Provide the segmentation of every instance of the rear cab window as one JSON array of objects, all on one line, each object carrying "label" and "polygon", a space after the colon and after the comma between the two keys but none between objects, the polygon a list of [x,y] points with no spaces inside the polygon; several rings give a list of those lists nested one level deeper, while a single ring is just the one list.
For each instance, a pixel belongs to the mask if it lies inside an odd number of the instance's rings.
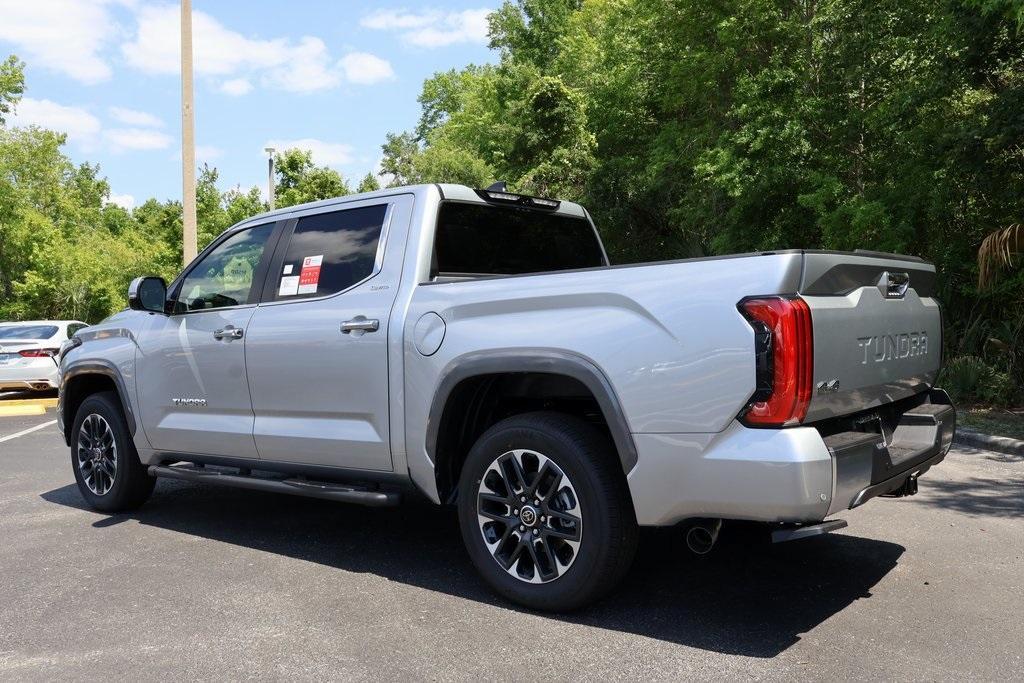
[{"label": "rear cab window", "polygon": [[272,278],[273,289],[265,299],[272,301],[284,301],[327,296],[346,290],[374,274],[388,203],[375,205],[322,213],[300,217],[287,241],[282,261],[276,265],[276,273]]},{"label": "rear cab window", "polygon": [[449,201],[442,203],[438,213],[431,279],[456,279],[500,275],[513,275],[605,266],[607,262],[599,240],[590,222],[584,218],[523,208]]},{"label": "rear cab window", "polygon": [[46,325],[10,325],[8,326],[0,326],[0,340],[25,340],[48,339],[57,334],[59,330],[58,326]]}]

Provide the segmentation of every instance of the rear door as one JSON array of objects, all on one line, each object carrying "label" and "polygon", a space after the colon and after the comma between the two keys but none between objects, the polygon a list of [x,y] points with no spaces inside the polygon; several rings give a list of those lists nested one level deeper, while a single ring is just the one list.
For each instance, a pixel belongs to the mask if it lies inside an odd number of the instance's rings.
[{"label": "rear door", "polygon": [[291,221],[278,247],[261,303],[248,328],[246,359],[255,417],[254,438],[261,458],[275,461],[348,468],[387,471],[393,469],[389,441],[388,370],[388,319],[397,294],[402,260],[402,243],[387,244],[397,226],[407,227],[412,212],[411,194],[336,205]]},{"label": "rear door", "polygon": [[807,252],[805,257],[800,294],[810,307],[813,329],[814,361],[812,397],[805,422],[843,415],[892,402],[926,390],[935,382],[941,362],[941,312],[935,296],[935,267],[917,259],[882,254]]},{"label": "rear door", "polygon": [[147,437],[155,449],[168,452],[244,458],[257,458],[252,432],[254,421],[246,372],[245,341],[277,233],[275,223],[267,223],[231,233],[199,258],[171,293],[172,307],[169,315],[153,314],[137,337],[137,382],[142,420]]}]

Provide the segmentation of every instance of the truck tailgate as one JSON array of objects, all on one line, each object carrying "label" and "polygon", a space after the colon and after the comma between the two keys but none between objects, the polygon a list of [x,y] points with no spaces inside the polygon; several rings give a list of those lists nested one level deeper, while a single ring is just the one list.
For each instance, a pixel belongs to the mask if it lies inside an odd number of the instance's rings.
[{"label": "truck tailgate", "polygon": [[941,314],[935,295],[935,268],[930,264],[908,257],[867,253],[805,252],[799,293],[810,307],[813,331],[814,360],[812,394],[805,423],[843,415],[890,403],[924,391],[934,383],[941,362]]}]

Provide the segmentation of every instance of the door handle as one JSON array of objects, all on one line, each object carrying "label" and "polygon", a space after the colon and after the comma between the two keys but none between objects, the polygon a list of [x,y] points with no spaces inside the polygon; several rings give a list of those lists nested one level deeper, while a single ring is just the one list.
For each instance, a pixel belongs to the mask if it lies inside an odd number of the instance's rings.
[{"label": "door handle", "polygon": [[361,316],[355,318],[341,323],[341,332],[347,334],[354,331],[371,332],[376,332],[379,328],[379,321],[376,319],[367,319]]},{"label": "door handle", "polygon": [[240,339],[243,337],[244,333],[243,329],[229,326],[214,331],[213,335],[215,339],[219,340],[226,339]]}]

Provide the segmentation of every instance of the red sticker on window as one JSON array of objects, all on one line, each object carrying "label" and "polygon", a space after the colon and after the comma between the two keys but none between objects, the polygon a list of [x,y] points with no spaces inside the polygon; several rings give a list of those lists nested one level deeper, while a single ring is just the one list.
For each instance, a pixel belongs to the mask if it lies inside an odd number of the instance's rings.
[{"label": "red sticker on window", "polygon": [[309,294],[316,293],[322,264],[323,255],[304,257],[299,277],[298,294]]}]

